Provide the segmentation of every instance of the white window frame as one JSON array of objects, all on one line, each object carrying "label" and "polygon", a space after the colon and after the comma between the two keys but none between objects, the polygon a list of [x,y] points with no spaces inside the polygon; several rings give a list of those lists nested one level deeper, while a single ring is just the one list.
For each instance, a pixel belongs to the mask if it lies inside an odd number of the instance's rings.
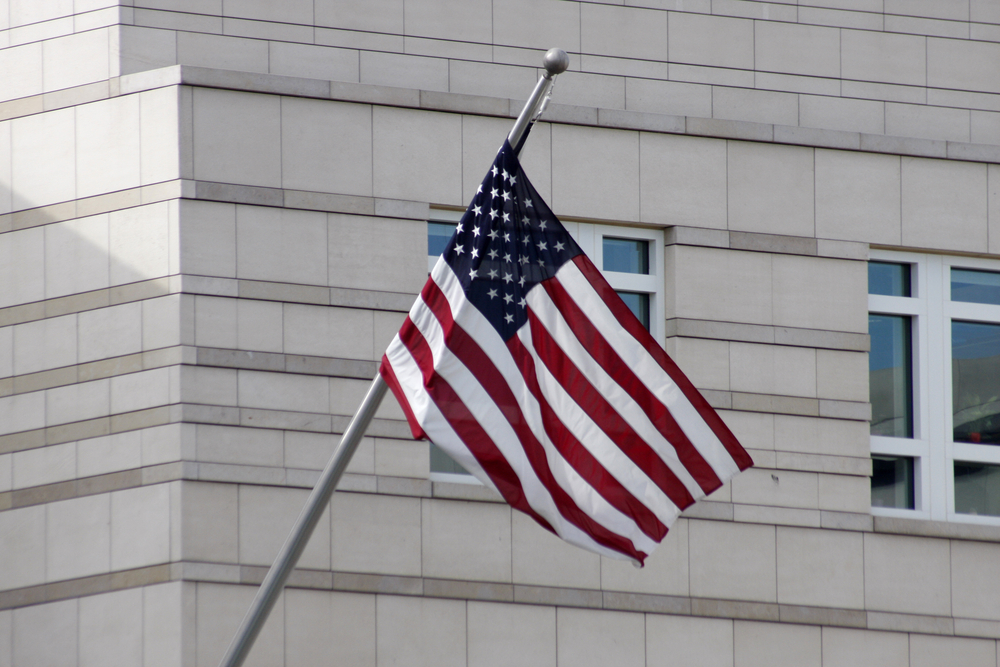
[{"label": "white window frame", "polygon": [[[561,220],[564,226],[608,281],[612,289],[649,294],[650,333],[662,347],[665,337],[664,305],[665,299],[664,258],[664,233],[662,229],[643,228]],[[643,240],[648,241],[649,263],[649,274],[636,274],[603,270],[603,241],[604,237]],[[459,223],[465,211],[446,209],[430,209],[429,222]],[[435,481],[480,484],[472,474],[457,474],[431,471],[429,479]],[[439,257],[428,255],[428,273],[432,270]]]},{"label": "white window frame", "polygon": [[953,442],[951,335],[951,320],[1000,324],[1000,306],[974,303],[951,302],[951,267],[1000,272],[1000,261],[976,258],[878,250],[872,249],[870,260],[910,265],[911,297],[895,297],[869,294],[868,298],[869,312],[873,314],[906,315],[911,318],[911,326],[913,438],[871,436],[871,454],[876,455],[907,456],[914,460],[915,510],[872,507],[872,515],[890,516],[993,525],[1000,525],[1000,517],[955,513],[954,461],[962,461],[1000,465],[1000,446]]}]

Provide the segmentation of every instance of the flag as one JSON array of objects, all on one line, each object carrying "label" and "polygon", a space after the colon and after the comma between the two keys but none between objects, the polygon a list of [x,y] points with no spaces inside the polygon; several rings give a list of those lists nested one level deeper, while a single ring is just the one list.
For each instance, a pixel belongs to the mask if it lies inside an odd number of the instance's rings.
[{"label": "flag", "polygon": [[506,140],[404,323],[382,359],[379,371],[402,407],[415,438],[431,440],[514,507],[569,542],[599,553],[641,564],[663,538],[680,512],[753,462],[717,414],[622,301],[529,183],[510,144]]}]

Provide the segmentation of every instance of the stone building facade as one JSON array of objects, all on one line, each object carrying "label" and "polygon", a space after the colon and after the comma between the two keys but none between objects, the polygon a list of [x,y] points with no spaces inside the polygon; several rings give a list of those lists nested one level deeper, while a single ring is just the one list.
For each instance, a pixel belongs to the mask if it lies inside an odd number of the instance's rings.
[{"label": "stone building facade", "polygon": [[463,209],[539,75],[542,53],[555,45],[570,52],[571,64],[523,151],[526,170],[553,210],[600,256],[605,238],[639,240],[650,250],[646,277],[612,276],[648,304],[652,330],[752,453],[757,465],[684,514],[642,571],[563,544],[479,486],[432,465],[429,443],[412,441],[398,404],[387,398],[247,665],[714,665],[730,667],[997,666],[1000,626],[1000,458],[990,443],[1000,386],[996,370],[1000,242],[1000,3],[995,0],[629,0],[624,4],[562,0],[1,0],[0,5],[0,666],[214,666],[427,275],[428,221],[450,221]]}]

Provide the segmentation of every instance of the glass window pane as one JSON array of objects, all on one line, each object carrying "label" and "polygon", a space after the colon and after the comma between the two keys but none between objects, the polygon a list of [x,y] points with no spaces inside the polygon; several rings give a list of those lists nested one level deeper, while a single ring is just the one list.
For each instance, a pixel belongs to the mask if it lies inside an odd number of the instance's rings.
[{"label": "glass window pane", "polygon": [[910,274],[910,265],[906,264],[879,262],[871,261],[869,265],[869,294],[911,297]]},{"label": "glass window pane", "polygon": [[1000,305],[1000,273],[952,268],[951,273],[951,300],[955,301],[988,304]]},{"label": "glass window pane", "polygon": [[869,333],[871,338],[870,365],[870,399],[872,406],[871,434],[879,436],[913,437],[911,359],[911,326],[909,317],[869,314]]},{"label": "glass window pane", "polygon": [[956,461],[954,464],[955,508],[956,513],[977,515],[1000,516],[1000,466]]},{"label": "glass window pane", "polygon": [[1000,443],[1000,325],[952,321],[953,432],[955,441],[994,444]]},{"label": "glass window pane", "polygon": [[433,256],[441,255],[452,236],[455,230],[455,225],[450,223],[428,222],[428,255]]},{"label": "glass window pane", "polygon": [[648,331],[650,327],[650,317],[649,294],[621,291],[617,291],[617,293],[636,316],[646,329]]},{"label": "glass window pane", "polygon": [[433,443],[430,443],[430,471],[434,472],[454,474],[461,474],[470,475],[463,467],[440,448]]},{"label": "glass window pane", "polygon": [[873,507],[881,507],[905,509],[914,509],[913,459],[908,457],[872,456],[873,472],[871,480],[871,503]]},{"label": "glass window pane", "polygon": [[648,242],[643,240],[614,238],[604,237],[603,242],[603,270],[640,274],[649,274],[649,263]]}]

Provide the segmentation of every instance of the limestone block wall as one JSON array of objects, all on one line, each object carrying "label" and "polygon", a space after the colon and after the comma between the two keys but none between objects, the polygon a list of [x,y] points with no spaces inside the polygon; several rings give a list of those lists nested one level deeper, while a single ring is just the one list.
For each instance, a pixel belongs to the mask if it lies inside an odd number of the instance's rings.
[{"label": "limestone block wall", "polygon": [[870,247],[996,256],[998,247],[997,15],[989,2],[669,2],[640,7],[569,1],[457,3],[417,0],[374,3],[134,0],[131,4],[7,1],[0,8],[0,258],[0,665],[215,665],[426,275],[426,222],[433,209],[463,209],[536,78],[540,50],[557,44],[571,51],[573,68],[558,80],[553,107],[533,130],[522,157],[534,184],[558,215],[570,221],[663,228],[665,346],[748,448],[758,465],[683,515],[643,571],[566,546],[478,486],[433,481],[426,442],[415,442],[391,397],[381,409],[248,664],[623,665],[998,665],[1000,532],[993,526],[896,519],[871,515],[866,264]]}]

